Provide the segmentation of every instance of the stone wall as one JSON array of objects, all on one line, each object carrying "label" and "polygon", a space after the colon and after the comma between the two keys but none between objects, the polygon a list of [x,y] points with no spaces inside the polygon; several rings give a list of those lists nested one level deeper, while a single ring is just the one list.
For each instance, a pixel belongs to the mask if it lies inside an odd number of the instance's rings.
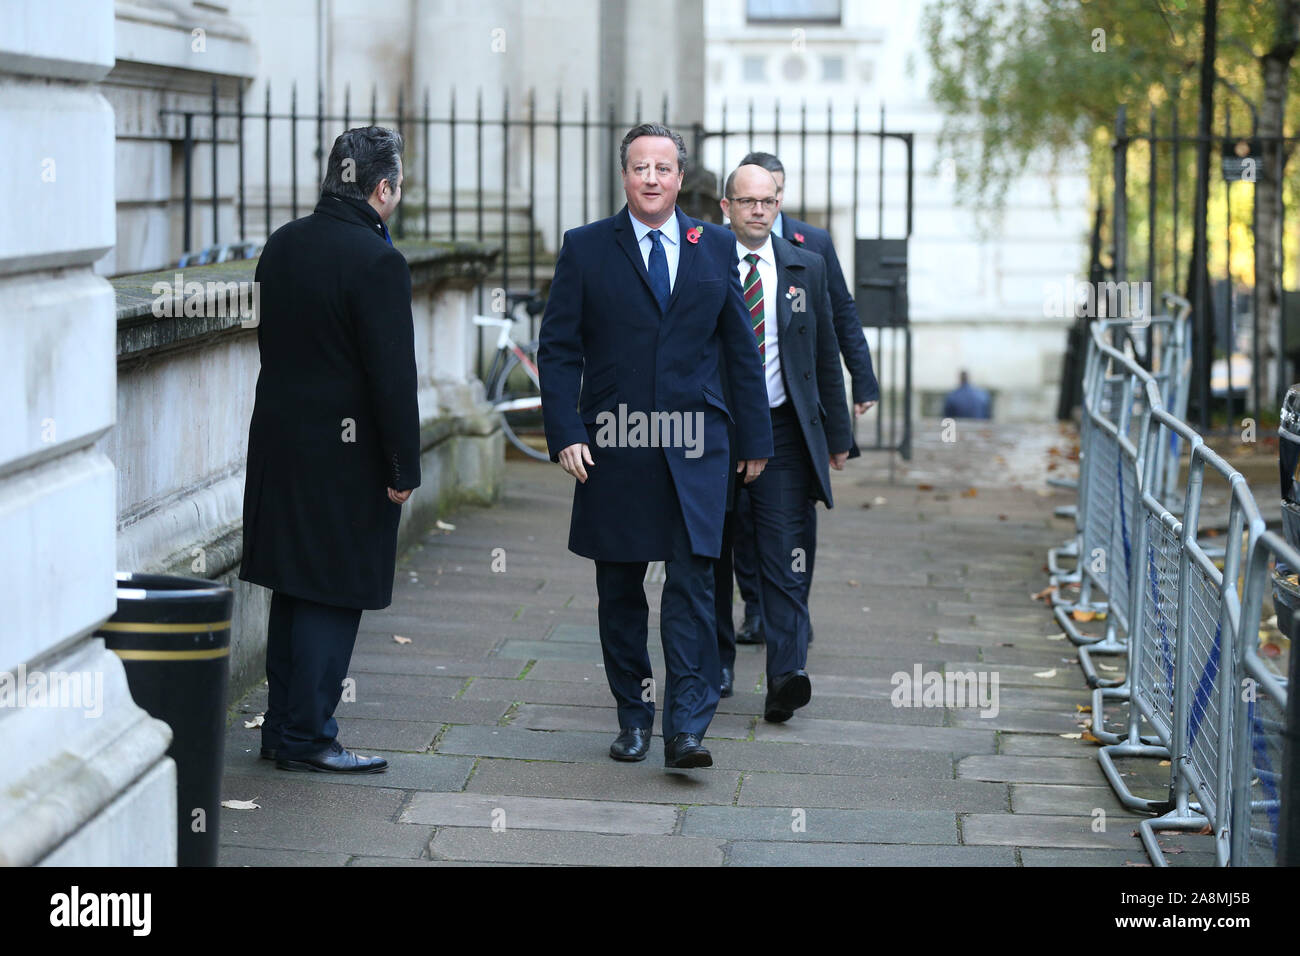
[{"label": "stone wall", "polygon": [[[230,691],[232,701],[264,678],[265,637],[270,591],[237,579],[242,543],[241,522],[248,430],[259,366],[256,327],[220,306],[214,284],[252,283],[257,260],[122,277],[112,281],[117,293],[117,427],[99,441],[98,450],[117,466],[117,562],[119,570],[164,572],[209,578],[235,588]],[[490,504],[499,496],[504,456],[499,421],[484,402],[482,385],[470,374],[474,292],[497,252],[472,243],[398,243],[411,265],[422,440],[422,483],[404,507],[398,547],[406,548],[446,510],[462,502]],[[187,283],[200,283],[204,291],[180,317],[155,317],[156,286],[174,288],[179,280],[183,294]]]},{"label": "stone wall", "polygon": [[[0,431],[0,603],[5,609],[0,635],[0,866],[42,863],[164,866],[176,863],[176,771],[166,752],[172,734],[166,724],[151,718],[131,700],[121,660],[90,634],[115,611],[114,466],[101,445],[114,426],[113,291],[92,267],[114,244],[114,113],[96,85],[114,64],[112,0],[70,0],[56,4],[10,0],[0,35],[0,136],[11,181],[0,195],[0,397],[6,412]],[[76,699],[37,698],[35,689],[75,677],[79,684]]]}]

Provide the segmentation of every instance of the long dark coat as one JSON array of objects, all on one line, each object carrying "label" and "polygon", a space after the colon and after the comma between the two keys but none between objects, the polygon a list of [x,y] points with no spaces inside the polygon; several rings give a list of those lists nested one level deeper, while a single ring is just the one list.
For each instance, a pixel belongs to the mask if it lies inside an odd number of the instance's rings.
[{"label": "long dark coat", "polygon": [[391,603],[400,507],[388,499],[386,489],[411,490],[420,484],[420,446],[410,273],[405,257],[391,246],[378,213],[366,203],[324,193],[313,214],[284,225],[269,238],[258,264],[260,371],[250,429],[243,523],[243,556],[239,578],[294,596],[341,607],[379,609]]},{"label": "long dark coat", "polygon": [[[776,264],[777,288],[766,300],[775,304],[780,349],[779,355],[787,395],[795,410],[814,471],[813,497],[832,507],[829,454],[850,451],[851,427],[840,362],[840,346],[833,322],[833,312],[827,277],[827,264],[821,256],[772,235],[772,244]],[[802,301],[803,311],[795,312],[795,303]]]},{"label": "long dark coat", "polygon": [[[783,213],[783,237],[793,244],[820,255],[825,261],[835,329],[840,350],[850,374],[854,403],[880,400],[880,392],[877,378],[874,372],[870,350],[858,318],[855,302],[847,286],[843,271],[828,231],[793,218]],[[861,455],[854,439],[851,444],[849,458],[855,458]]]},{"label": "long dark coat", "polygon": [[[772,456],[771,428],[761,364],[735,265],[735,238],[728,230],[676,214],[681,242],[676,279],[667,309],[662,311],[653,293],[626,206],[617,215],[566,232],[540,331],[538,356],[547,443],[553,460],[570,444],[587,443],[596,465],[587,467],[588,481],[575,484],[569,543],[571,551],[596,560],[638,562],[671,557],[672,516],[679,500],[694,554],[717,558],[720,552],[730,454],[727,420],[735,421],[736,456],[744,460]],[[699,414],[704,431],[697,455],[686,447],[601,447],[597,425],[602,413],[624,405],[629,412]],[[727,407],[719,365],[725,362],[732,405]]]}]

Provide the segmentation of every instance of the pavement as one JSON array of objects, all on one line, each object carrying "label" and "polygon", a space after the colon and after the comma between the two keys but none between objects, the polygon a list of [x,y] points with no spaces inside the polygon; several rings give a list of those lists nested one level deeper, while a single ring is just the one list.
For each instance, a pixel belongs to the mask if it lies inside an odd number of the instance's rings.
[{"label": "pavement", "polygon": [[[1135,834],[1138,815],[1124,810],[1106,785],[1087,734],[1089,696],[1072,649],[1034,594],[1046,587],[1045,552],[1071,531],[1052,511],[1073,495],[1047,486],[1047,475],[1069,473],[1072,433],[1055,425],[920,424],[913,461],[889,463],[885,453],[869,453],[834,476],[835,509],[819,514],[819,547],[811,602],[816,638],[809,655],[813,701],[782,726],[763,721],[763,647],[739,647],[736,696],[722,701],[706,739],[716,764],[707,770],[665,771],[659,736],[643,764],[617,763],[606,755],[618,724],[600,661],[593,564],[566,551],[572,481],[553,465],[510,459],[499,505],[458,511],[399,559],[392,606],[364,614],[339,719],[344,746],[390,760],[388,773],[359,776],[287,773],[258,758],[260,731],[246,727],[265,709],[265,685],[242,700],[228,733],[222,800],[254,801],[259,809],[221,811],[222,865],[683,865],[1134,866],[1148,862]],[[1206,863],[1201,837],[1166,837],[1175,863]],[[1133,761],[1133,787],[1157,789],[1169,770],[1152,761]],[[649,584],[651,660],[662,679],[657,584]],[[981,696],[939,692],[941,675],[969,674]],[[901,691],[920,675],[922,693],[905,707]]]}]

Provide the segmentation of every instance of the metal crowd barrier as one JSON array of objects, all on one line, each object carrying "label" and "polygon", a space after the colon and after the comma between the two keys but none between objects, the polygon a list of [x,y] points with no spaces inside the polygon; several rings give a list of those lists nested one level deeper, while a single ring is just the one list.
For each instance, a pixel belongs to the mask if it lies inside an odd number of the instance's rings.
[{"label": "metal crowd barrier", "polygon": [[[1102,742],[1098,757],[1104,775],[1124,806],[1161,815],[1140,821],[1138,833],[1154,864],[1168,863],[1158,837],[1168,831],[1212,833],[1216,863],[1223,865],[1275,864],[1286,796],[1282,778],[1287,682],[1258,652],[1261,609],[1273,559],[1300,568],[1300,555],[1266,527],[1244,478],[1184,422],[1187,347],[1186,310],[1180,307],[1151,371],[1143,369],[1136,344],[1104,323],[1094,323],[1086,366],[1076,543],[1080,600],[1056,603],[1054,616],[1079,647],[1080,664],[1093,687],[1093,732]],[[1135,795],[1115,762],[1124,758],[1156,758],[1169,762],[1168,781],[1154,798]],[[1123,681],[1104,681],[1093,668],[1091,653],[1126,654],[1128,666]],[[1082,606],[1105,611],[1105,635],[1078,635],[1069,612]],[[1202,525],[1222,526],[1223,513],[1210,513],[1217,502],[1206,494],[1207,478],[1222,488],[1227,530],[1220,547],[1197,534]],[[1121,732],[1106,729],[1103,708],[1106,701],[1128,701],[1128,712]],[[1188,478],[1181,488],[1177,479],[1185,463]]]},{"label": "metal crowd barrier", "polygon": [[1259,619],[1270,557],[1293,568],[1300,568],[1300,555],[1280,536],[1270,531],[1259,535],[1249,546],[1246,570],[1246,588],[1243,600],[1241,636],[1236,645],[1236,692],[1234,696],[1234,731],[1231,773],[1232,780],[1231,859],[1233,865],[1275,865],[1278,861],[1282,792],[1283,741],[1286,725],[1288,682],[1259,653],[1253,622]]},{"label": "metal crowd barrier", "polygon": [[[1104,574],[1094,575],[1091,579],[1083,574],[1083,564],[1092,551],[1085,546],[1089,505],[1087,479],[1090,467],[1099,466],[1098,462],[1089,463],[1088,452],[1092,435],[1093,414],[1100,413],[1114,401],[1120,381],[1103,379],[1100,391],[1092,385],[1098,374],[1098,344],[1104,343],[1120,349],[1127,346],[1138,359],[1144,358],[1142,344],[1149,339],[1151,344],[1151,376],[1159,386],[1165,407],[1182,417],[1185,413],[1188,389],[1191,340],[1189,326],[1190,306],[1186,299],[1167,293],[1161,297],[1171,312],[1153,317],[1146,324],[1130,319],[1102,319],[1095,322],[1085,350],[1084,377],[1084,399],[1080,427],[1080,470],[1077,482],[1078,500],[1072,511],[1076,524],[1075,534],[1060,546],[1048,551],[1049,582],[1059,590],[1053,596],[1053,606],[1067,605],[1067,611],[1082,610],[1101,611],[1102,603],[1092,599],[1093,587],[1104,588],[1099,580]],[[1068,601],[1058,593],[1061,586],[1079,584],[1082,591],[1076,600]],[[1075,643],[1088,642],[1076,629],[1063,623],[1063,627]],[[1157,480],[1175,482],[1177,477],[1176,462],[1173,472],[1161,474]],[[1064,567],[1062,559],[1075,559],[1074,568]],[[1103,333],[1100,340],[1095,333],[1099,328]],[[1058,516],[1069,516],[1058,509]]]}]

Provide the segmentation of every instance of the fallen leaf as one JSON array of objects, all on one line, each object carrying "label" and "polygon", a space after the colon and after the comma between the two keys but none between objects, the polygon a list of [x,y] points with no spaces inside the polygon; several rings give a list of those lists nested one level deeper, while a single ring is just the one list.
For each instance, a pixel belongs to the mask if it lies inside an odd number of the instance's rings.
[{"label": "fallen leaf", "polygon": [[1087,610],[1077,609],[1071,612],[1071,616],[1075,621],[1082,622],[1088,622],[1094,620],[1097,616],[1096,612]]},{"label": "fallen leaf", "polygon": [[1162,760],[1158,762],[1158,766],[1167,767],[1171,766],[1171,761],[1167,760]]},{"label": "fallen leaf", "polygon": [[1053,634],[1045,635],[1046,639],[1054,641],[1064,640],[1065,636],[1064,634],[1059,633],[1057,634]]},{"label": "fallen leaf", "polygon": [[1207,823],[1204,827],[1197,831],[1196,832],[1197,835],[1213,835],[1213,831],[1210,825]]},{"label": "fallen leaf", "polygon": [[883,505],[887,503],[887,499],[883,497],[878,496],[873,499],[872,504],[878,506]]},{"label": "fallen leaf", "polygon": [[435,523],[436,528],[443,531],[451,531],[455,530],[455,525],[438,519]]},{"label": "fallen leaf", "polygon": [[1082,713],[1091,713],[1092,709],[1091,705],[1083,705],[1075,704],[1077,712]]},{"label": "fallen leaf", "polygon": [[1075,740],[1083,738],[1081,733],[1066,733],[1058,735],[1061,739],[1073,739]]},{"label": "fallen leaf", "polygon": [[935,487],[931,484],[926,483],[922,483],[917,486],[918,491],[932,491]]},{"label": "fallen leaf", "polygon": [[402,636],[398,635],[394,635],[394,641],[399,644],[408,644],[412,643],[412,639]]},{"label": "fallen leaf", "polygon": [[1040,600],[1047,600],[1058,588],[1054,585],[1049,585],[1049,586],[1036,593],[1031,595],[1031,600],[1039,601]]},{"label": "fallen leaf", "polygon": [[260,805],[255,802],[259,798],[250,801],[236,800],[228,800],[220,802],[221,807],[234,810],[251,810],[260,809]]},{"label": "fallen leaf", "polygon": [[1269,642],[1261,645],[1260,650],[1261,655],[1270,659],[1279,657],[1281,653],[1281,648],[1276,644]]},{"label": "fallen leaf", "polygon": [[973,487],[968,487],[962,494],[963,497],[976,497],[978,493],[977,489]]},{"label": "fallen leaf", "polygon": [[850,578],[847,582],[848,586],[856,588],[859,587],[859,582]]},{"label": "fallen leaf", "polygon": [[1100,739],[1090,732],[1086,731],[1081,734],[1081,739],[1085,741],[1099,744],[1103,743]]},{"label": "fallen leaf", "polygon": [[262,726],[264,721],[264,715],[260,714],[252,719],[244,722],[245,729],[253,729]]},{"label": "fallen leaf", "polygon": [[1120,668],[1115,666],[1107,665],[1103,663],[1098,662],[1097,667],[1102,670],[1109,672],[1116,672],[1120,670]]},{"label": "fallen leaf", "polygon": [[[1138,862],[1126,860],[1123,865],[1129,867],[1150,867],[1153,865],[1148,862]],[[1136,832],[1132,835],[1137,836]]]},{"label": "fallen leaf", "polygon": [[1048,670],[1034,673],[1033,676],[1038,678],[1049,679],[1053,678],[1057,676],[1057,670],[1054,668]]}]

